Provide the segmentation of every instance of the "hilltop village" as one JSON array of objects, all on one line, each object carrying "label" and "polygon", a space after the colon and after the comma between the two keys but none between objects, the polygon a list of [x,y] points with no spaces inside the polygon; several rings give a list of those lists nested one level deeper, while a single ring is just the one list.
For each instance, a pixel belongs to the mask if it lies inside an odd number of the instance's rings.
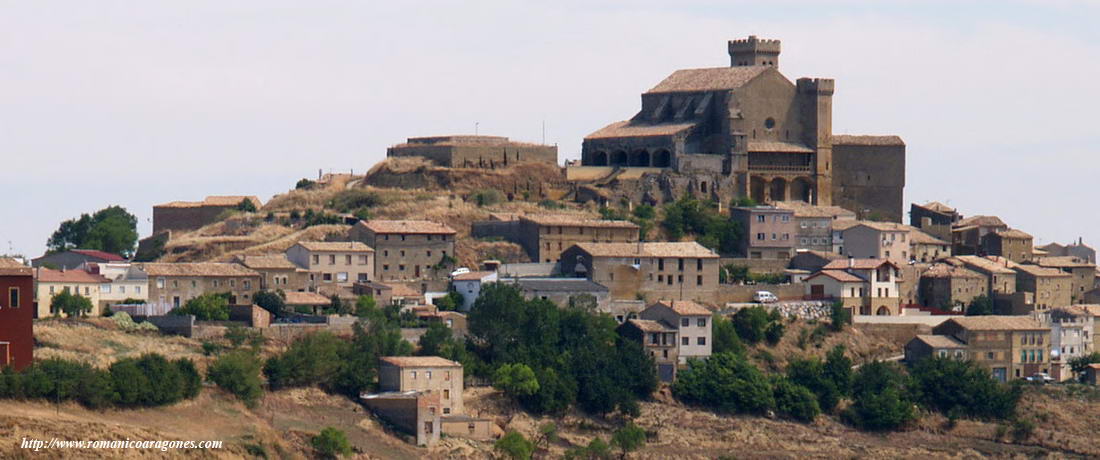
[{"label": "hilltop village", "polygon": [[[260,456],[257,452],[410,457],[607,458],[611,451],[640,458],[801,455],[952,456],[965,448],[975,455],[1100,455],[1079,422],[1036,424],[1095,408],[1100,357],[1092,342],[1100,322],[1100,281],[1095,250],[1082,240],[1036,246],[1028,231],[977,210],[957,210],[940,202],[904,204],[906,144],[899,136],[834,133],[831,100],[844,83],[817,77],[790,79],[780,71],[780,41],[752,36],[728,42],[729,67],[676,70],[643,94],[637,114],[592,130],[584,139],[579,160],[561,164],[557,147],[483,135],[416,137],[388,148],[385,160],[361,174],[321,173],[264,202],[255,196],[214,196],[153,206],[152,233],[118,254],[54,235],[49,253],[29,260],[0,259],[0,363],[13,369],[0,380],[0,397],[18,401],[66,401],[85,416],[97,409],[212,404],[208,392],[223,392],[257,418],[297,420],[238,437],[237,454]],[[174,397],[128,396],[134,390],[116,382],[108,398],[90,388],[68,392],[19,386],[36,375],[70,375],[121,382],[122,363],[157,361],[181,379]],[[71,337],[104,333],[187,350],[177,357],[151,357],[152,344],[93,361],[78,357],[107,347],[69,348]],[[342,425],[295,414],[292,390],[332,404],[329,418],[359,417]],[[803,446],[768,438],[767,429],[803,437]],[[174,385],[160,373],[142,377],[150,388]]]}]

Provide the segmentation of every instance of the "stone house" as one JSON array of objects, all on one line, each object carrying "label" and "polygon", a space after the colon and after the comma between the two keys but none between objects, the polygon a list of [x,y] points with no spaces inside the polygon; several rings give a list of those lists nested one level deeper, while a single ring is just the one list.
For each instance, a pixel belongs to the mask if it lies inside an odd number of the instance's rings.
[{"label": "stone house", "polygon": [[933,328],[933,334],[951,337],[967,346],[967,356],[975,363],[989,369],[995,379],[1002,382],[1012,379],[1024,378],[1039,372],[1050,373],[1050,328],[1044,326],[1032,318],[1020,316],[971,316],[969,317],[954,317]]},{"label": "stone house", "polygon": [[904,360],[908,363],[915,363],[921,360],[932,357],[949,358],[959,360],[967,360],[967,347],[965,343],[961,342],[953,337],[944,335],[925,335],[921,334],[916,336],[907,343],[904,348]]},{"label": "stone house", "polygon": [[32,267],[43,267],[55,269],[64,269],[69,270],[76,269],[87,263],[114,263],[125,262],[125,258],[119,255],[98,250],[78,249],[74,249],[45,255],[38,258],[32,259]]},{"label": "stone house", "polygon": [[910,260],[915,262],[926,263],[930,263],[951,256],[951,243],[935,237],[916,228],[912,228],[909,235],[910,247]]},{"label": "stone house", "polygon": [[442,420],[440,394],[424,391],[386,391],[375,394],[361,394],[360,399],[371,411],[406,433],[414,435],[416,445],[424,447],[433,445],[439,441],[442,431]]},{"label": "stone house", "polygon": [[986,289],[992,297],[1001,294],[1011,295],[1015,293],[1017,284],[1016,271],[1012,268],[1018,265],[1004,258],[969,255],[965,256],[955,256],[945,262],[963,266],[984,276],[988,282]]},{"label": "stone house", "polygon": [[637,243],[578,243],[563,253],[562,270],[566,276],[581,277],[609,288],[611,300],[623,299],[632,300],[641,295],[654,300],[691,300],[711,302],[717,297],[719,255],[695,242],[641,242]]},{"label": "stone house", "polygon": [[672,382],[675,378],[677,369],[680,363],[678,354],[679,344],[677,337],[678,332],[677,328],[660,320],[628,319],[618,327],[617,332],[623,337],[642,344],[643,348],[653,359],[656,367],[658,378],[663,382]]},{"label": "stone house", "polygon": [[259,209],[264,205],[256,196],[208,196],[202,201],[198,202],[176,201],[153,206],[153,228],[151,232],[155,235],[167,231],[178,231],[193,230],[215,222],[227,212],[235,210],[245,201],[250,201],[255,208]]},{"label": "stone house", "polygon": [[623,242],[637,242],[639,238],[639,227],[630,221],[588,219],[564,215],[525,215],[518,218],[518,241],[526,250],[532,261],[539,262],[559,262],[562,252],[575,244],[583,242],[602,242],[606,243]]},{"label": "stone house", "polygon": [[36,312],[34,306],[34,270],[11,258],[0,258],[0,367],[10,367],[19,372],[32,364],[35,344],[33,328],[33,318]]},{"label": "stone house", "polygon": [[375,277],[375,250],[359,241],[339,242],[299,242],[287,249],[286,258],[295,265],[309,272],[309,289],[318,290],[322,287],[338,286],[350,288],[354,283],[372,281]]},{"label": "stone house", "polygon": [[811,273],[819,271],[827,264],[835,260],[845,259],[843,256],[829,251],[805,250],[797,250],[794,257],[793,256],[788,265],[790,269],[807,271]]},{"label": "stone house", "polygon": [[980,296],[989,296],[988,288],[989,282],[984,275],[966,268],[945,263],[934,263],[920,274],[919,301],[924,305],[948,311],[965,312],[966,307],[976,298]]},{"label": "stone house", "polygon": [[1094,350],[1094,335],[1096,323],[1093,315],[1088,309],[1075,306],[1053,308],[1036,315],[1040,323],[1051,328],[1051,376],[1058,381],[1065,381],[1074,377],[1069,363],[1072,359],[1091,354]]},{"label": "stone house", "polygon": [[471,308],[479,296],[481,288],[486,284],[497,281],[497,273],[494,271],[475,271],[456,275],[452,279],[452,289],[463,296],[463,304],[458,307],[462,312],[468,312]]},{"label": "stone house", "polygon": [[1092,264],[1096,264],[1096,253],[1095,249],[1088,245],[1083,243],[1083,238],[1079,238],[1076,242],[1066,245],[1053,242],[1036,248],[1040,250],[1045,251],[1047,256],[1058,257],[1075,257]]},{"label": "stone house", "polygon": [[445,279],[455,264],[455,230],[446,225],[428,221],[399,221],[372,220],[358,222],[351,230],[351,239],[365,243],[374,249],[376,258],[374,272],[381,282]]},{"label": "stone house", "polygon": [[660,301],[650,305],[639,314],[640,319],[659,322],[676,329],[679,340],[676,353],[679,364],[687,364],[688,359],[704,359],[711,355],[713,345],[712,330],[712,319],[713,311],[693,301],[683,300],[675,301]]},{"label": "stone house", "polygon": [[1019,230],[1013,229],[1007,230],[995,230],[984,235],[981,239],[983,253],[989,255],[1001,256],[1018,263],[1024,263],[1033,259],[1033,238],[1031,235]]},{"label": "stone house", "polygon": [[1072,276],[1071,285],[1071,303],[1082,303],[1086,292],[1094,288],[1096,281],[1096,265],[1081,258],[1070,256],[1062,256],[1060,257],[1042,257],[1035,260],[1036,264],[1042,267],[1057,269]]},{"label": "stone house", "polygon": [[773,206],[755,206],[751,207],[734,207],[730,209],[731,219],[735,222],[739,223],[744,233],[738,248],[738,254],[743,257],[753,259],[789,259],[793,256],[798,228],[794,211]]},{"label": "stone house", "polygon": [[571,298],[582,295],[592,296],[596,303],[595,306],[598,311],[604,311],[610,300],[610,294],[608,288],[586,279],[572,278],[515,278],[507,281],[514,282],[527,299],[541,299],[548,300],[563,308],[568,306]]},{"label": "stone house", "polygon": [[363,283],[355,283],[352,288],[352,293],[357,296],[371,296],[375,301],[377,306],[384,307],[393,303],[393,287],[387,284],[372,281]]},{"label": "stone house", "polygon": [[252,305],[252,295],[260,288],[260,274],[237,263],[142,263],[136,265],[148,275],[148,306],[155,311],[166,313],[185,304],[189,300],[204,294],[213,293],[229,293],[229,305]]},{"label": "stone house", "polygon": [[35,287],[35,297],[37,304],[34,318],[45,318],[62,312],[53,310],[51,303],[52,299],[55,295],[65,292],[87,298],[91,301],[93,308],[87,314],[91,316],[98,316],[102,314],[102,309],[100,299],[100,289],[111,281],[102,276],[78,269],[72,270],[63,269],[57,270],[39,267],[34,269]]},{"label": "stone house", "polygon": [[250,255],[236,256],[233,261],[259,273],[261,277],[260,284],[260,289],[274,291],[281,290],[285,292],[300,292],[308,290],[311,286],[310,273],[307,269],[299,266],[289,260],[285,254],[270,254],[266,255]]},{"label": "stone house", "polygon": [[853,315],[869,315],[886,316],[899,315],[901,311],[899,285],[899,267],[891,261],[880,259],[848,259],[832,261],[816,273],[805,280],[807,298],[815,299],[833,299],[840,300],[845,308],[849,309]]},{"label": "stone house", "polygon": [[314,292],[285,291],[285,305],[287,310],[303,313],[304,312],[311,314],[321,314],[326,307],[332,306],[332,299],[324,295]]},{"label": "stone house", "polygon": [[997,231],[1008,230],[1008,226],[999,218],[995,216],[986,216],[980,215],[961,219],[952,226],[952,235],[953,253],[957,255],[979,255],[982,251],[982,239],[988,234]]},{"label": "stone house", "polygon": [[776,202],[775,207],[793,210],[796,223],[795,250],[810,250],[828,252],[833,251],[833,227],[834,221],[856,221],[856,213],[837,206],[817,206],[798,201]]},{"label": "stone house", "polygon": [[1072,275],[1053,268],[1048,268],[1030,264],[1018,264],[1013,267],[1017,274],[1017,291],[1029,292],[1033,294],[1034,300],[1033,310],[1040,311],[1070,305],[1072,301]]},{"label": "stone house", "polygon": [[460,414],[464,413],[463,398],[463,367],[459,363],[435,356],[402,356],[398,357],[381,357],[379,372],[379,390],[384,391],[423,391],[440,395],[441,415]]},{"label": "stone house", "polygon": [[952,226],[963,218],[955,209],[942,203],[933,201],[922,205],[912,203],[910,214],[910,225],[940,240],[948,241],[952,240]]},{"label": "stone house", "polygon": [[841,254],[850,257],[862,259],[882,259],[889,260],[900,266],[906,264],[910,261],[911,252],[909,236],[910,232],[909,227],[897,223],[863,221],[843,232],[844,250]]}]

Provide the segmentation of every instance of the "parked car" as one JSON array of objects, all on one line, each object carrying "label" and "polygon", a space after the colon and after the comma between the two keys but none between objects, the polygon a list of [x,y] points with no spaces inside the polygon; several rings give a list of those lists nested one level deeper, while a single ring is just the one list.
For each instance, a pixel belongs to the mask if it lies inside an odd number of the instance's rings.
[{"label": "parked car", "polygon": [[458,275],[464,274],[470,272],[470,269],[465,267],[459,267],[452,272],[450,273],[450,277],[454,277]]},{"label": "parked car", "polygon": [[1028,382],[1041,383],[1051,383],[1056,381],[1046,373],[1039,372],[1025,378]]},{"label": "parked car", "polygon": [[776,302],[779,300],[777,296],[769,291],[756,291],[753,297],[753,301],[759,303],[771,303]]}]

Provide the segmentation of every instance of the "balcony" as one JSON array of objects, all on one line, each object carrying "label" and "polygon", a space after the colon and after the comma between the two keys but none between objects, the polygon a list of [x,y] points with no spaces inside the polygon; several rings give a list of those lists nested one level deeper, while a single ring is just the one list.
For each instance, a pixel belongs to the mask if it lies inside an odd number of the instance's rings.
[{"label": "balcony", "polygon": [[762,165],[756,164],[756,165],[749,163],[748,170],[752,172],[773,173],[812,173],[813,169],[812,165]]}]

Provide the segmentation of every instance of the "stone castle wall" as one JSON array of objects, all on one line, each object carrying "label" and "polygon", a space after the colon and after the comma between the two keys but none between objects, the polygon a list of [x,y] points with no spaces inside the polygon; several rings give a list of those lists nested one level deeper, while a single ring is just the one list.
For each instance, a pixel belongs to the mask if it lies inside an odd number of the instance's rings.
[{"label": "stone castle wall", "polygon": [[892,222],[902,222],[904,214],[903,207],[903,190],[905,182],[905,145],[851,145],[833,144],[833,204],[854,211],[861,219],[876,214]]}]

